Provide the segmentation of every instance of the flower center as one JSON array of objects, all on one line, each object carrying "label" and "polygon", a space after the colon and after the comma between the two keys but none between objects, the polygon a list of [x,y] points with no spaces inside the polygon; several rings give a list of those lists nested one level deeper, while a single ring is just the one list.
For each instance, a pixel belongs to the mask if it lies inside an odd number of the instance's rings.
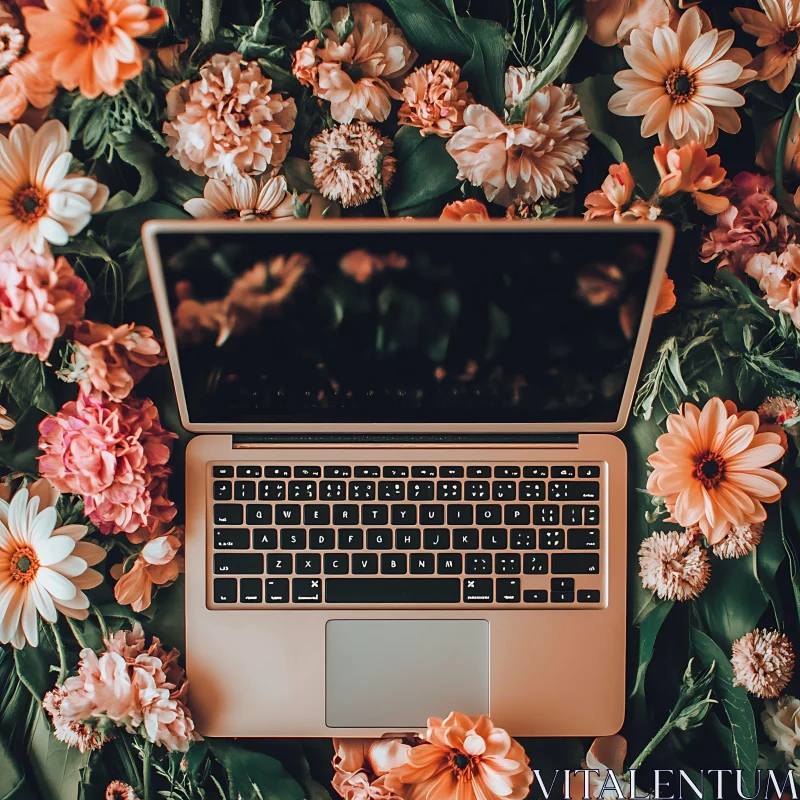
[{"label": "flower center", "polygon": [[24,546],[15,552],[10,561],[10,572],[12,579],[25,585],[34,580],[39,569],[39,561],[35,551],[28,546]]},{"label": "flower center", "polygon": [[451,770],[459,780],[471,780],[476,759],[455,749],[451,751],[448,761]]},{"label": "flower center", "polygon": [[665,86],[667,92],[675,104],[682,104],[688,102],[694,94],[696,81],[686,70],[680,67],[676,67],[669,71],[666,79]]},{"label": "flower center", "polygon": [[47,210],[47,194],[37,187],[28,185],[21,188],[12,196],[11,205],[12,211],[15,217],[21,221],[31,224],[34,223],[44,216]]},{"label": "flower center", "polygon": [[361,169],[361,161],[358,152],[352,148],[347,150],[342,150],[338,153],[337,160],[340,165],[350,171],[356,172]]},{"label": "flower center", "polygon": [[12,63],[18,59],[25,45],[25,38],[23,33],[18,29],[8,24],[0,25],[0,74],[5,74]]},{"label": "flower center", "polygon": [[695,465],[695,477],[702,483],[705,488],[715,488],[721,481],[724,474],[724,465],[722,460],[717,454],[710,452],[706,452],[697,458]]},{"label": "flower center", "polygon": [[109,31],[108,16],[104,8],[95,3],[91,2],[87,5],[86,11],[81,15],[76,27],[76,39],[79,43],[84,45],[107,38]]}]

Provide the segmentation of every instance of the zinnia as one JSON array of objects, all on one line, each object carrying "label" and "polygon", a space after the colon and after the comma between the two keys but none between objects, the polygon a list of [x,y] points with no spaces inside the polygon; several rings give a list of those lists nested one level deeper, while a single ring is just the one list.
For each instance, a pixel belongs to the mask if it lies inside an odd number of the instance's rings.
[{"label": "zinnia", "polygon": [[787,636],[775,630],[756,629],[732,643],[732,661],[735,676],[734,685],[743,686],[749,693],[762,698],[777,698],[789,683],[794,672],[795,658],[792,645]]},{"label": "zinnia", "polygon": [[465,81],[460,81],[460,67],[452,61],[443,60],[432,62],[415,70],[405,78],[405,86],[402,93],[404,101],[398,112],[398,122],[402,125],[407,125],[419,128],[422,135],[435,134],[444,138],[449,138],[464,125],[463,114],[466,106],[474,102]]},{"label": "zinnia", "polygon": [[335,773],[332,782],[333,789],[346,800],[389,800],[397,796],[385,785],[385,777],[389,771],[404,764],[411,746],[399,735],[376,739],[332,739],[335,752],[332,762]]},{"label": "zinnia", "polygon": [[407,763],[393,769],[386,778],[385,784],[404,800],[420,800],[436,797],[464,800],[523,800],[527,797],[533,777],[528,758],[520,744],[485,716],[468,716],[453,711],[445,720],[434,718],[429,719],[424,743],[408,750]]},{"label": "zinnia", "polygon": [[664,145],[655,146],[654,160],[661,179],[658,190],[659,195],[666,197],[679,192],[689,192],[700,210],[708,214],[719,214],[726,210],[730,204],[729,199],[723,195],[713,195],[708,192],[721,185],[725,178],[727,172],[720,167],[720,155],[709,156],[706,150],[698,142],[692,141],[679,148],[671,149]]},{"label": "zinnia", "polygon": [[44,60],[53,78],[68,90],[78,89],[85,97],[94,98],[101,94],[115,95],[120,92],[125,81],[140,74],[142,70],[144,49],[134,41],[137,37],[149,35],[164,25],[168,18],[166,10],[160,7],[150,7],[145,0],[45,0],[45,8],[30,5],[22,9],[31,38],[29,45],[32,52]]},{"label": "zinnia", "polygon": [[16,352],[35,354],[44,362],[49,355],[56,338],[62,335],[68,326],[76,323],[83,316],[89,293],[86,283],[78,277],[63,255],[55,259],[48,253],[37,254],[29,250],[16,255],[11,249],[0,253],[0,342],[9,343]]},{"label": "zinnia", "polygon": [[522,123],[505,124],[487,106],[471,104],[464,113],[465,126],[448,141],[447,149],[459,167],[458,177],[483,188],[488,200],[507,206],[517,199],[532,204],[543,198],[556,198],[561,192],[570,191],[577,181],[575,174],[581,160],[588,151],[587,139],[590,132],[580,112],[577,97],[569,84],[561,87],[551,85],[534,93],[527,102]]},{"label": "zinnia", "polygon": [[47,244],[62,245],[86,227],[92,215],[102,209],[108,197],[108,189],[93,178],[68,173],[72,161],[69,132],[59,120],[48,120],[36,131],[26,124],[15,124],[8,138],[0,134],[0,161],[3,177],[0,187],[0,249],[12,248],[17,255],[29,248],[40,254],[47,249]]},{"label": "zinnia", "polygon": [[783,456],[785,449],[776,433],[758,431],[760,423],[756,411],[738,413],[733,402],[724,403],[718,398],[711,398],[700,411],[693,403],[684,403],[679,414],[668,415],[667,430],[656,442],[657,452],[650,456],[649,462],[654,468],[647,482],[647,490],[654,495],[664,497],[674,520],[684,527],[697,525],[712,545],[720,542],[733,526],[764,521],[766,513],[762,503],[778,500],[787,480],[777,472],[766,468]]},{"label": "zinnia", "polygon": [[185,210],[194,217],[211,219],[216,218],[265,221],[292,217],[294,212],[292,198],[287,189],[286,179],[280,175],[263,180],[257,180],[249,176],[235,176],[226,182],[210,178],[205,185],[202,198],[192,198],[184,203]]}]

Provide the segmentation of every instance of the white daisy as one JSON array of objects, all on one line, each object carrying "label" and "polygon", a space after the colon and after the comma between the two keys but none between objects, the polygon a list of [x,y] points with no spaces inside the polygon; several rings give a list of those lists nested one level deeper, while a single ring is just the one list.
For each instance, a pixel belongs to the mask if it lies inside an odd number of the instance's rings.
[{"label": "white daisy", "polygon": [[217,179],[209,179],[205,185],[203,198],[192,198],[184,203],[185,210],[195,218],[219,218],[249,220],[270,220],[294,216],[292,197],[288,192],[286,180],[283,176],[277,176],[263,180],[257,180],[249,176],[236,176],[227,183]]}]

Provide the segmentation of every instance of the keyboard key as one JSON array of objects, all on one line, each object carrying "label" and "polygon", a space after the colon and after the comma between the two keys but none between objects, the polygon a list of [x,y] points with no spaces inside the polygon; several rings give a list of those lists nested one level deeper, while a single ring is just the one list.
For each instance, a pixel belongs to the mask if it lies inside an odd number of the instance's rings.
[{"label": "keyboard key", "polygon": [[316,478],[321,476],[321,468],[318,466],[294,466],[294,478]]},{"label": "keyboard key", "polygon": [[490,499],[490,485],[488,481],[467,481],[464,486],[465,496],[466,500],[482,501]]},{"label": "keyboard key", "polygon": [[577,505],[566,505],[562,507],[561,522],[566,525],[581,525],[583,516],[583,506]]},{"label": "keyboard key", "polygon": [[349,555],[341,553],[326,553],[323,557],[324,572],[326,575],[333,574],[347,574],[349,571]]},{"label": "keyboard key", "polygon": [[226,553],[222,554],[214,554],[213,559],[213,574],[252,575],[264,574],[264,558],[262,554],[258,553]]},{"label": "keyboard key", "polygon": [[213,499],[217,501],[224,501],[232,499],[232,485],[230,481],[214,481],[213,486]]},{"label": "keyboard key", "polygon": [[300,553],[295,556],[295,572],[300,575],[313,575],[320,574],[321,570],[321,557],[319,553]]},{"label": "keyboard key", "polygon": [[491,578],[466,578],[463,584],[463,601],[466,603],[492,603],[494,598],[493,589],[493,582]]},{"label": "keyboard key", "polygon": [[600,467],[596,465],[586,465],[584,466],[578,466],[578,478],[600,478]]},{"label": "keyboard key", "polygon": [[599,574],[599,554],[581,553],[557,553],[552,555],[552,570],[553,574]]},{"label": "keyboard key", "polygon": [[233,529],[214,529],[214,548],[221,550],[247,550],[250,546],[250,534],[248,530],[235,528]]},{"label": "keyboard key", "polygon": [[519,603],[521,598],[520,595],[520,583],[519,579],[511,578],[496,578],[496,601],[499,603]]},{"label": "keyboard key", "polygon": [[239,465],[236,469],[236,476],[240,478],[257,478],[261,477],[262,471],[260,466],[244,465]]},{"label": "keyboard key", "polygon": [[389,550],[393,548],[392,533],[391,528],[373,528],[367,530],[367,549],[372,550]]},{"label": "keyboard key", "polygon": [[565,545],[563,529],[556,529],[542,528],[539,532],[539,550],[557,550],[564,549]]},{"label": "keyboard key", "polygon": [[600,533],[598,529],[567,529],[567,548],[571,550],[596,550],[600,548]]},{"label": "keyboard key", "polygon": [[301,528],[286,528],[280,530],[280,543],[281,549],[288,550],[301,550],[306,548],[306,531]]},{"label": "keyboard key", "polygon": [[286,499],[286,483],[283,481],[261,481],[258,485],[258,496],[260,500],[269,500],[274,501]]},{"label": "keyboard key", "polygon": [[373,477],[375,478],[380,477],[380,468],[376,466],[356,466],[354,469],[354,473],[355,477]]},{"label": "keyboard key", "polygon": [[234,475],[234,470],[232,466],[217,465],[212,467],[212,474],[214,478],[232,478]]},{"label": "keyboard key", "polygon": [[523,593],[523,599],[525,603],[534,603],[539,604],[546,603],[548,599],[548,594],[547,590],[525,590]]},{"label": "keyboard key", "polygon": [[439,476],[443,478],[460,478],[464,476],[464,467],[460,466],[442,466],[439,470]]},{"label": "keyboard key", "polygon": [[350,504],[333,505],[333,524],[337,526],[350,526],[359,524],[359,506]]},{"label": "keyboard key", "polygon": [[273,510],[271,505],[255,504],[248,504],[246,507],[246,519],[247,525],[254,526],[272,524],[273,520],[272,514]]},{"label": "keyboard key", "polygon": [[421,538],[420,531],[415,528],[398,528],[395,532],[395,547],[399,550],[418,550],[421,545]]},{"label": "keyboard key", "polygon": [[556,603],[571,603],[575,602],[575,592],[559,592],[551,591],[551,602]]},{"label": "keyboard key", "polygon": [[551,477],[556,478],[575,478],[575,466],[553,466],[551,470]]},{"label": "keyboard key", "polygon": [[215,578],[213,582],[213,599],[215,603],[237,603],[237,582],[235,578]]},{"label": "keyboard key", "polygon": [[476,524],[481,526],[486,525],[498,525],[502,524],[502,513],[500,504],[476,505]]},{"label": "keyboard key", "polygon": [[478,550],[479,538],[478,530],[474,528],[471,529],[461,528],[453,531],[453,548],[460,550]]},{"label": "keyboard key", "polygon": [[238,504],[214,504],[213,509],[213,521],[214,525],[239,525],[243,524],[244,515],[243,514],[243,506]]},{"label": "keyboard key", "polygon": [[236,500],[244,501],[255,500],[256,496],[256,485],[254,481],[240,481],[236,480],[234,484],[234,496]]},{"label": "keyboard key", "polygon": [[301,525],[301,519],[300,504],[278,504],[275,508],[274,520],[276,525]]},{"label": "keyboard key", "polygon": [[420,553],[409,556],[410,572],[413,574],[433,574],[435,565],[433,553]]},{"label": "keyboard key", "polygon": [[599,482],[595,481],[550,481],[548,488],[548,500],[567,501],[584,501],[599,500]]},{"label": "keyboard key", "polygon": [[584,506],[584,511],[583,524],[588,525],[600,525],[600,507],[595,505]]},{"label": "keyboard key", "polygon": [[577,599],[578,603],[599,603],[601,598],[601,594],[599,590],[579,590],[577,593]]},{"label": "keyboard key", "polygon": [[443,525],[445,520],[444,511],[444,505],[438,505],[424,504],[419,506],[419,521],[422,526],[436,526]]},{"label": "keyboard key", "polygon": [[490,554],[480,553],[467,553],[465,557],[465,570],[466,574],[492,574],[492,558]]},{"label": "keyboard key", "polygon": [[365,604],[399,604],[406,603],[421,604],[458,603],[460,599],[460,580],[456,578],[440,578],[418,577],[390,578],[330,578],[325,581],[325,598],[327,603],[336,604],[360,603]]},{"label": "keyboard key", "polygon": [[494,466],[494,478],[516,478],[520,477],[521,472],[519,467],[513,466]]},{"label": "keyboard key", "polygon": [[359,529],[344,528],[339,530],[338,535],[338,546],[340,550],[359,550],[363,549],[363,531]]},{"label": "keyboard key", "polygon": [[378,499],[384,501],[401,501],[405,500],[405,483],[400,481],[378,481]]},{"label": "keyboard key", "polygon": [[526,525],[530,524],[531,513],[530,506],[518,504],[509,504],[504,507],[504,523],[507,525]]},{"label": "keyboard key", "polygon": [[267,574],[291,574],[293,571],[293,560],[291,554],[281,553],[267,553]]},{"label": "keyboard key", "polygon": [[551,578],[550,585],[551,592],[575,592],[575,579],[570,577],[571,578]]},{"label": "keyboard key", "polygon": [[327,501],[340,501],[345,499],[346,485],[345,481],[322,481],[319,485],[319,499]]},{"label": "keyboard key", "polygon": [[519,500],[541,501],[545,499],[545,481],[522,481],[519,485]]},{"label": "keyboard key", "polygon": [[278,542],[277,530],[273,528],[266,529],[256,528],[253,532],[253,549],[273,550],[277,548],[277,540]]},{"label": "keyboard key", "polygon": [[352,501],[369,501],[375,499],[375,483],[372,481],[350,481],[348,489],[348,499]]},{"label": "keyboard key", "polygon": [[437,556],[437,572],[440,574],[455,574],[460,575],[462,572],[462,555],[459,553],[439,553]]},{"label": "keyboard key", "polygon": [[516,483],[512,481],[493,481],[492,486],[492,499],[496,501],[508,502],[516,500]]},{"label": "keyboard key", "polygon": [[436,499],[443,501],[458,501],[462,499],[462,485],[460,482],[448,481],[438,481],[436,487]]},{"label": "keyboard key", "polygon": [[526,478],[547,478],[549,474],[549,470],[547,466],[525,466],[523,469],[523,476]]},{"label": "keyboard key", "polygon": [[348,466],[325,466],[323,472],[325,478],[347,478],[351,477],[351,468]]},{"label": "keyboard key", "polygon": [[512,529],[511,534],[511,548],[517,550],[535,550],[537,546],[536,532],[535,529]]},{"label": "keyboard key", "polygon": [[353,574],[377,574],[378,570],[378,555],[373,553],[361,553],[353,555],[352,561],[352,570]]},{"label": "keyboard key", "polygon": [[505,550],[508,546],[508,535],[506,529],[483,529],[481,535],[481,547],[485,550]]},{"label": "keyboard key", "polygon": [[316,482],[312,481],[289,481],[289,500],[310,501],[316,500]]},{"label": "keyboard key", "polygon": [[407,478],[409,475],[409,468],[406,466],[383,466],[383,477],[388,478]]},{"label": "keyboard key", "polygon": [[434,485],[433,481],[412,481],[408,483],[408,500],[419,501],[428,501],[434,499]]},{"label": "keyboard key", "polygon": [[393,553],[391,554],[383,553],[380,558],[381,564],[381,574],[399,575],[406,574],[407,570],[407,555],[403,553]]},{"label": "keyboard key", "polygon": [[434,466],[413,466],[411,469],[411,477],[416,478],[437,477],[437,468]]},{"label": "keyboard key", "polygon": [[292,578],[292,602],[300,604],[314,604],[322,602],[322,580],[318,578]]},{"label": "keyboard key", "polygon": [[331,518],[330,506],[326,505],[312,504],[307,504],[303,506],[303,524],[308,525],[325,525],[330,524]]},{"label": "keyboard key", "polygon": [[384,525],[388,524],[388,506],[384,505],[362,505],[361,510],[361,517],[364,525]]},{"label": "keyboard key", "polygon": [[536,525],[553,525],[559,523],[559,506],[555,505],[533,505],[533,523]]},{"label": "keyboard key", "polygon": [[492,471],[490,467],[486,466],[469,466],[466,471],[467,477],[470,478],[480,478],[491,477]]},{"label": "keyboard key", "polygon": [[423,545],[425,550],[445,550],[450,548],[450,532],[446,529],[429,528],[423,531]]},{"label": "keyboard key", "polygon": [[391,507],[391,524],[397,526],[408,526],[417,524],[417,508],[415,505],[401,504],[393,504]]},{"label": "keyboard key", "polygon": [[265,603],[289,603],[289,580],[285,578],[274,578],[272,579],[267,579],[265,583]]},{"label": "keyboard key", "polygon": [[313,550],[332,550],[335,546],[335,536],[333,528],[311,528],[308,534],[309,544],[309,548]]},{"label": "keyboard key", "polygon": [[263,472],[263,476],[267,478],[274,477],[272,478],[290,477],[291,471],[288,466],[275,466],[269,465],[264,467]]},{"label": "keyboard key", "polygon": [[523,556],[523,570],[524,574],[547,574],[549,570],[549,556],[545,553],[525,553]]},{"label": "keyboard key", "polygon": [[499,554],[495,554],[495,573],[500,575],[505,574],[519,574],[521,571],[521,565],[520,554],[516,553],[507,553]]},{"label": "keyboard key", "polygon": [[240,581],[240,602],[245,603],[262,603],[263,581],[257,578],[245,578]]},{"label": "keyboard key", "polygon": [[474,513],[473,506],[469,505],[455,504],[449,504],[447,507],[447,524],[453,526],[459,526],[472,525],[474,521]]}]

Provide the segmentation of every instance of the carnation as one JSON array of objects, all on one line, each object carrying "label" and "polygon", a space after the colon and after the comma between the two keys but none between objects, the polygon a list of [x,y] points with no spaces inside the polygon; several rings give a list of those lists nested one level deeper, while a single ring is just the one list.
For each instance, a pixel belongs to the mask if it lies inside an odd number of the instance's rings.
[{"label": "carnation", "polygon": [[682,601],[696,599],[707,585],[710,573],[709,559],[704,549],[690,532],[658,532],[643,541],[639,552],[640,570],[643,587],[654,592],[662,599]]},{"label": "carnation", "polygon": [[170,472],[167,464],[175,435],[161,426],[157,409],[150,399],[133,399],[118,403],[81,393],[77,400],[66,403],[56,415],[46,417],[39,425],[40,436],[39,445],[44,454],[38,458],[40,471],[59,491],[80,494],[84,499],[86,515],[105,535],[119,531],[132,533],[143,527],[152,528],[158,520],[169,521],[177,511],[165,497],[165,478]]},{"label": "carnation", "polygon": [[467,81],[460,81],[460,67],[452,61],[443,60],[432,62],[415,70],[405,78],[405,86],[402,93],[404,101],[398,112],[398,123],[419,128],[422,135],[435,134],[443,138],[449,138],[464,125],[463,117],[464,109],[474,100],[467,90]]},{"label": "carnation", "polygon": [[713,551],[716,556],[723,559],[740,558],[751,552],[761,541],[763,534],[763,523],[751,523],[749,524],[732,526],[731,530],[722,541],[713,546]]},{"label": "carnation", "polygon": [[786,635],[774,630],[756,629],[737,640],[733,643],[731,660],[735,676],[734,685],[742,686],[753,695],[764,698],[777,698],[787,686],[793,675],[795,659],[792,644]]}]

